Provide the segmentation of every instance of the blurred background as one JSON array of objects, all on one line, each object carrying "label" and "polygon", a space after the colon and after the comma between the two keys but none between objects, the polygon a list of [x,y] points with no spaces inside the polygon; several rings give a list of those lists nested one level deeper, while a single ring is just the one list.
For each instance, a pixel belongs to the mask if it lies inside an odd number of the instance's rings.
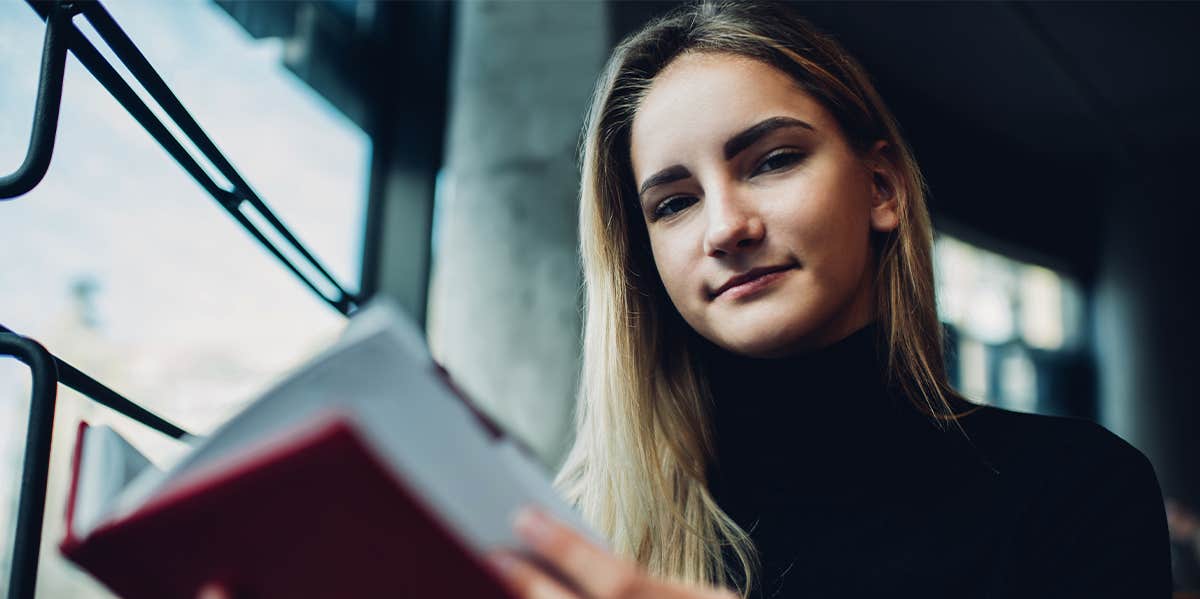
[{"label": "blurred background", "polygon": [[[435,356],[479,403],[532,445],[551,470],[569,443],[571,406],[578,370],[581,284],[576,251],[577,145],[583,114],[597,74],[615,42],[675,3],[590,1],[460,2],[185,0],[104,0],[104,5],[250,185],[350,292],[394,297],[425,327]],[[802,12],[858,55],[901,122],[928,179],[935,225],[939,310],[951,341],[948,362],[954,383],[971,398],[1010,409],[1095,419],[1150,457],[1170,506],[1179,590],[1200,589],[1196,572],[1200,494],[1200,370],[1196,364],[1200,322],[1190,284],[1199,271],[1191,238],[1200,114],[1193,108],[1200,85],[1200,4],[1054,3],[801,3]],[[195,433],[208,432],[340,332],[345,319],[306,288],[222,210],[72,57],[68,56],[58,138],[49,174],[32,192],[0,205],[0,321],[116,390]],[[111,423],[159,463],[169,463],[183,447],[60,387],[38,596],[103,598],[107,594],[57,556],[72,432],[78,419]],[[25,1],[0,0],[0,174],[15,171],[25,155],[37,86],[44,23]],[[30,391],[29,371],[14,360],[2,360],[0,375],[0,592],[5,592]],[[84,19],[75,19],[79,30],[108,52]]]}]

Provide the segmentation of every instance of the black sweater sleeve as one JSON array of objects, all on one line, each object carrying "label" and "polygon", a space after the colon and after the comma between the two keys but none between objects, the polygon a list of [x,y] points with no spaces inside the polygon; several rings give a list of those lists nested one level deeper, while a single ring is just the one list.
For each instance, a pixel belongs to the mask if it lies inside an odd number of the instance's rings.
[{"label": "black sweater sleeve", "polygon": [[1045,481],[1045,495],[1031,511],[1023,527],[1029,542],[1021,544],[1029,551],[1020,559],[1025,562],[1009,583],[1017,592],[1012,596],[1070,598],[1131,598],[1168,599],[1172,592],[1168,536],[1162,496],[1153,467],[1141,452],[1098,425],[1079,421],[1078,440],[1061,446],[1062,453],[1051,461],[1062,460],[1054,475]]}]

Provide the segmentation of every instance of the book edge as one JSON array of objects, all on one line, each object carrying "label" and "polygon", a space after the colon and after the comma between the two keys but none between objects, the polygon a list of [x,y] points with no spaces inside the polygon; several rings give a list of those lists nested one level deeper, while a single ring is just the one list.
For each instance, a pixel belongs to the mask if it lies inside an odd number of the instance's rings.
[{"label": "book edge", "polygon": [[[287,457],[309,445],[339,435],[344,435],[356,444],[375,469],[388,478],[396,489],[437,528],[441,530],[446,541],[456,546],[472,564],[494,583],[498,596],[513,597],[506,583],[487,562],[480,550],[467,541],[425,497],[387,467],[386,460],[361,432],[351,416],[340,411],[330,410],[309,422],[292,430],[285,440],[265,444],[239,457],[212,466],[154,496],[133,511],[106,521],[82,538],[73,535],[68,519],[68,536],[60,546],[63,554],[92,574],[96,579],[110,588],[105,576],[91,569],[87,555],[89,545],[137,521],[150,519],[195,495],[204,493]],[[80,454],[77,444],[76,456]]]},{"label": "book edge", "polygon": [[74,520],[80,473],[84,438],[90,426],[86,420],[80,420],[77,429],[75,446],[72,451],[71,470],[71,475],[65,512],[65,531],[64,538],[59,542],[60,551],[65,554],[73,553],[83,543],[76,533]]}]

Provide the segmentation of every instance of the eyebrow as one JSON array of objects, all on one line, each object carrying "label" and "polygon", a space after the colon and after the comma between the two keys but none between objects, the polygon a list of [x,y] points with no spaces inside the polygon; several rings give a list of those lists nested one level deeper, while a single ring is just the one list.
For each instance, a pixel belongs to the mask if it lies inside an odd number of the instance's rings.
[{"label": "eyebrow", "polygon": [[[792,117],[776,116],[764,120],[738,133],[727,140],[723,147],[723,153],[726,161],[730,160],[765,136],[777,130],[788,128],[802,128],[811,131],[817,131],[810,123]],[[638,193],[639,197],[652,187],[666,184],[691,177],[689,170],[681,165],[673,165],[657,172],[647,178],[640,187]]]}]

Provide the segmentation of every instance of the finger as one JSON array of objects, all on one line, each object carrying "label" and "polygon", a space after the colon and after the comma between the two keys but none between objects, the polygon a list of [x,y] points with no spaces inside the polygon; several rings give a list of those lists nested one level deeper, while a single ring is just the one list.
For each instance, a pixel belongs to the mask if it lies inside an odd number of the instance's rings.
[{"label": "finger", "polygon": [[544,572],[525,560],[505,552],[501,552],[489,556],[487,561],[504,582],[512,594],[519,599],[581,599]]},{"label": "finger", "polygon": [[631,597],[635,595],[642,578],[639,570],[635,564],[613,555],[606,550],[595,545],[573,529],[556,521],[539,510],[527,508],[518,515],[515,524],[517,532],[541,558],[545,560],[589,596],[601,598]]},{"label": "finger", "polygon": [[209,583],[200,588],[196,595],[196,599],[231,599],[231,595],[227,589],[222,585],[217,583]]}]

